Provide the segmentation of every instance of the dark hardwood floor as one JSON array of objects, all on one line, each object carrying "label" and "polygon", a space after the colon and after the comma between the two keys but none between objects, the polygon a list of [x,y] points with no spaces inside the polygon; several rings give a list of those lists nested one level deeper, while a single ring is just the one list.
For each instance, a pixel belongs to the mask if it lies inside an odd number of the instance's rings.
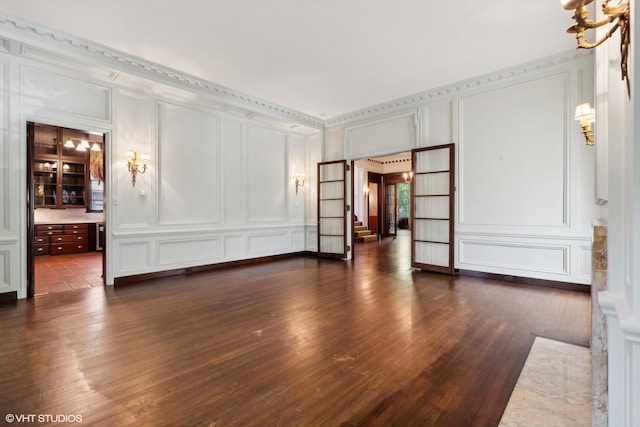
[{"label": "dark hardwood floor", "polygon": [[7,414],[81,415],[84,426],[139,426],[362,426],[497,426],[533,340],[533,334],[582,345],[589,345],[589,294],[467,277],[453,277],[410,270],[407,236],[358,245],[354,263],[299,257],[254,265],[152,280],[116,288],[85,288],[40,296],[30,300],[0,304],[0,420]]}]

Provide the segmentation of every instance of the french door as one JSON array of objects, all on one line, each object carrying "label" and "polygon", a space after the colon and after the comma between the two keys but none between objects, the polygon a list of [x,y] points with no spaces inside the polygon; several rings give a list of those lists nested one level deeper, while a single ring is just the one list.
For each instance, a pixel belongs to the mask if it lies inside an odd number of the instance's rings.
[{"label": "french door", "polygon": [[330,258],[346,258],[348,254],[347,235],[347,216],[348,206],[346,202],[347,188],[347,174],[349,168],[345,160],[325,162],[318,163],[318,256]]},{"label": "french door", "polygon": [[385,187],[385,236],[396,236],[398,223],[397,218],[397,184],[386,184]]},{"label": "french door", "polygon": [[454,240],[455,176],[454,172],[455,162],[454,144],[443,145],[412,150],[412,203],[413,209],[411,233],[412,255],[412,267],[419,268],[424,270],[450,274],[454,274]]}]

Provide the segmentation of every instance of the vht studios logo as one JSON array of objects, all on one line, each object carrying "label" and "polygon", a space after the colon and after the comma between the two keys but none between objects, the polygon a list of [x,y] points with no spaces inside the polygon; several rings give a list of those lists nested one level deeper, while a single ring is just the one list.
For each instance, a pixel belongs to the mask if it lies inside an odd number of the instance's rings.
[{"label": "vht studios logo", "polygon": [[83,423],[82,415],[64,414],[10,414],[5,415],[5,421],[8,423],[35,423],[33,422],[42,423]]}]

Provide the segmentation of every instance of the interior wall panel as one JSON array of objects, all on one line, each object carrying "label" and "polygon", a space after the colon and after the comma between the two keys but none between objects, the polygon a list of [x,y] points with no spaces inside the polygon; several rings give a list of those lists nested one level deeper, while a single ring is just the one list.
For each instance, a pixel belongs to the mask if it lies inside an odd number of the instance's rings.
[{"label": "interior wall panel", "polygon": [[317,224],[317,184],[318,180],[317,173],[317,164],[322,161],[322,147],[320,134],[307,137],[306,146],[306,168],[307,178],[305,186],[306,216],[305,222],[308,224],[312,223]]},{"label": "interior wall panel", "polygon": [[567,184],[568,170],[566,130],[567,105],[566,101],[567,79],[565,75],[551,77],[463,98],[460,102],[461,133],[459,155],[460,223],[465,225],[542,226],[562,226],[567,224]]},{"label": "interior wall panel", "polygon": [[361,125],[346,128],[345,132],[348,149],[349,159],[355,159],[390,154],[411,150],[417,146],[417,111],[411,111],[411,112]]},{"label": "interior wall panel", "polygon": [[288,185],[287,136],[280,131],[251,124],[248,129],[248,149],[247,168],[249,176],[248,180],[249,184],[248,195],[249,221],[254,222],[288,221]]},{"label": "interior wall panel", "polygon": [[[149,96],[121,90],[118,95],[117,137],[113,144],[112,157],[113,173],[118,176],[116,188],[112,190],[114,196],[121,202],[114,216],[116,229],[151,227],[153,220],[151,213],[151,209],[154,198],[151,190],[153,182],[153,168],[149,169],[144,175],[138,175],[135,188],[132,184],[131,176],[126,167],[126,154],[128,150],[154,155],[156,150],[152,150],[151,137],[153,102]],[[142,196],[138,193],[144,189],[148,196]]]},{"label": "interior wall panel", "polygon": [[132,274],[137,274],[150,271],[153,264],[152,260],[151,241],[138,241],[130,242],[126,242],[117,242],[116,247],[113,253],[117,258],[115,268],[116,276],[124,276]]},{"label": "interior wall panel", "polygon": [[11,254],[9,250],[0,250],[0,292],[6,292],[12,290],[11,271]]},{"label": "interior wall panel", "polygon": [[222,190],[224,202],[223,208],[223,216],[221,220],[224,224],[236,224],[246,222],[247,218],[246,211],[247,177],[245,155],[246,147],[244,135],[244,125],[240,122],[228,119],[223,119],[222,124],[221,155],[222,159],[221,166],[223,181]]},{"label": "interior wall panel", "polygon": [[[306,158],[305,153],[306,149],[304,136],[298,135],[289,135],[288,142],[288,156],[289,162],[288,169],[289,173],[287,177],[289,191],[289,220],[293,223],[302,223],[305,219],[305,201],[309,186],[306,175]],[[305,182],[304,186],[299,186],[296,192],[295,177],[297,173],[305,174]]]},{"label": "interior wall panel", "polygon": [[245,240],[243,234],[232,234],[224,236],[224,255],[225,259],[231,260],[238,259],[242,258],[245,254]]},{"label": "interior wall panel", "polygon": [[448,144],[454,142],[453,137],[453,110],[452,101],[441,102],[429,105],[427,112],[427,128],[428,128],[426,141],[426,145],[430,146]]},{"label": "interior wall panel", "polygon": [[330,161],[343,160],[346,156],[344,148],[344,133],[343,128],[333,128],[325,130],[325,135],[323,159],[322,161]]},{"label": "interior wall panel", "polygon": [[186,262],[203,261],[212,262],[220,257],[220,240],[217,236],[212,238],[206,238],[190,239],[174,241],[159,241],[157,245],[157,265],[172,265]]},{"label": "interior wall panel", "polygon": [[78,117],[107,121],[111,121],[111,88],[43,71],[25,67],[22,72],[23,104],[28,106],[51,111],[62,112]]},{"label": "interior wall panel", "polygon": [[560,276],[565,276],[569,274],[568,268],[569,262],[569,247],[565,245],[539,245],[523,243],[512,243],[501,241],[488,241],[460,240],[459,263],[465,266],[473,266],[496,267],[509,270],[534,271],[556,274]]},{"label": "interior wall panel", "polygon": [[161,102],[157,102],[158,178],[158,223],[164,225],[189,224],[219,224],[220,210],[219,190],[220,182],[219,149],[219,118],[212,114],[183,106]]},{"label": "interior wall panel", "polygon": [[[0,63],[0,104],[2,107],[0,114],[0,200],[8,200],[10,180],[9,178],[11,170],[10,166],[8,146],[8,130],[7,126],[8,120],[8,110],[9,101],[6,90],[6,77],[5,64]],[[0,208],[0,234],[6,233],[9,229],[9,203],[3,203]]]},{"label": "interior wall panel", "polygon": [[279,233],[268,233],[251,235],[248,237],[249,249],[249,254],[259,254],[277,252],[288,249],[289,238],[287,232],[281,232]]}]

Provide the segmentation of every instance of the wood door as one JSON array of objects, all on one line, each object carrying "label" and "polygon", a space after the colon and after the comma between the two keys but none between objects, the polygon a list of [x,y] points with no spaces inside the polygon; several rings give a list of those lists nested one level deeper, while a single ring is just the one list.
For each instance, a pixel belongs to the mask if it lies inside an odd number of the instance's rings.
[{"label": "wood door", "polygon": [[396,184],[385,184],[385,236],[397,236],[397,197]]},{"label": "wood door", "polygon": [[318,256],[330,258],[346,258],[348,253],[347,238],[347,205],[346,201],[347,187],[347,173],[349,169],[345,160],[325,162],[318,163]]},{"label": "wood door", "polygon": [[450,274],[454,274],[454,240],[455,176],[454,172],[455,162],[454,144],[443,145],[412,150],[412,169],[413,173],[412,188],[412,199],[413,211],[411,231],[412,249],[412,267],[419,268],[425,270]]}]

